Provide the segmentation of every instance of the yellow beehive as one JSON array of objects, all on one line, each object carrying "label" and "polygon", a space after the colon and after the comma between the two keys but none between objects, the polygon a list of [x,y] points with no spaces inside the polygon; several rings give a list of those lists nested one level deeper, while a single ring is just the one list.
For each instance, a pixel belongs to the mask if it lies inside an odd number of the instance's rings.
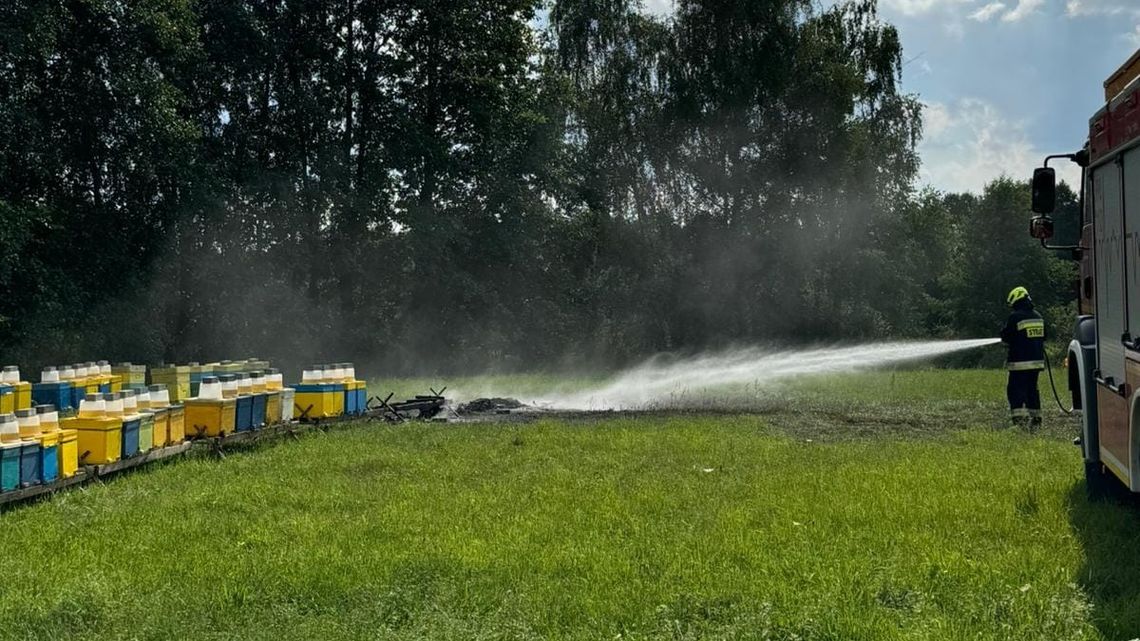
[{"label": "yellow beehive", "polygon": [[0,384],[0,414],[7,414],[14,413],[15,409],[15,391],[10,385],[4,384]]},{"label": "yellow beehive", "polygon": [[59,473],[61,478],[69,478],[77,474],[78,468],[79,454],[77,440],[77,431],[72,429],[60,430],[60,438],[58,450],[59,464]]},{"label": "yellow beehive", "polygon": [[152,410],[154,421],[152,440],[152,446],[155,448],[163,447],[169,443],[169,423],[170,413],[169,408],[160,408]]},{"label": "yellow beehive", "polygon": [[266,393],[266,414],[265,421],[266,425],[272,425],[281,422],[281,393],[278,391],[270,391]]},{"label": "yellow beehive", "polygon": [[184,420],[185,431],[190,437],[217,436],[231,433],[235,430],[236,414],[236,399],[202,399],[197,398],[186,400],[184,404],[185,411]]},{"label": "yellow beehive", "polygon": [[65,430],[75,430],[77,434],[77,442],[78,460],[85,464],[103,464],[112,463],[120,459],[121,455],[122,425],[122,419],[105,417],[93,418],[76,418],[61,419],[61,427]]},{"label": "yellow beehive", "polygon": [[338,399],[340,406],[340,412],[343,413],[343,392],[337,393],[333,385],[296,385],[294,399],[295,407],[294,414],[296,418],[316,419],[329,418],[339,415],[336,408]]},{"label": "yellow beehive", "polygon": [[185,429],[185,410],[183,405],[171,405],[168,409],[169,443],[176,444],[183,442],[186,438]]},{"label": "yellow beehive", "polygon": [[15,410],[26,409],[32,408],[32,386],[30,382],[20,381],[14,385],[15,405]]},{"label": "yellow beehive", "polygon": [[170,394],[171,402],[177,402],[189,398],[191,394],[191,368],[187,366],[171,366],[152,369],[150,374],[151,384],[161,384],[166,386]]}]

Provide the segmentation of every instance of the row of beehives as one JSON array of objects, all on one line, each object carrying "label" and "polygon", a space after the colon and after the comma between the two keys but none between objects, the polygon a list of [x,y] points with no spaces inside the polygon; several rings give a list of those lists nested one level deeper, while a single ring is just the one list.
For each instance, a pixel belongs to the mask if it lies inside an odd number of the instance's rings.
[{"label": "row of beehives", "polygon": [[306,368],[301,384],[285,388],[282,374],[263,361],[249,361],[152,368],[148,385],[146,367],[126,363],[110,367],[104,361],[44,370],[39,384],[20,381],[19,368],[8,365],[0,375],[0,385],[5,390],[0,407],[0,492],[54,482],[74,476],[80,465],[104,465],[195,438],[221,436],[255,430],[283,422],[361,415],[366,408],[366,385],[356,379],[351,363]]}]

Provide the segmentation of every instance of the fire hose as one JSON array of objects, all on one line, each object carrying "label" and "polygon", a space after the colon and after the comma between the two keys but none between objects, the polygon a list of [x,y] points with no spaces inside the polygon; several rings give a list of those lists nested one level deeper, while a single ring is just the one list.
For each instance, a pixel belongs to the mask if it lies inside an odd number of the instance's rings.
[{"label": "fire hose", "polygon": [[1075,407],[1065,408],[1060,399],[1055,383],[1048,354],[1046,354],[1044,359],[1052,391],[1058,407],[1064,414],[1071,415],[1074,411]]}]

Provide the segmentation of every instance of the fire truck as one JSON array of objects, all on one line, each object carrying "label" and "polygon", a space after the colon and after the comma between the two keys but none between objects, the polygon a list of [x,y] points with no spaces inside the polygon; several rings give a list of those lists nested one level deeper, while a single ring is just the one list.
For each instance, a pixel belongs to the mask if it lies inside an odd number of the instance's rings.
[{"label": "fire truck", "polygon": [[[1105,81],[1105,104],[1090,118],[1088,141],[1079,152],[1049,156],[1032,177],[1032,217],[1029,233],[1046,248],[1066,252],[1079,262],[1078,318],[1068,352],[1068,385],[1074,408],[1081,413],[1082,433],[1077,440],[1082,448],[1089,496],[1095,498],[1126,489],[1140,494],[1140,282],[1140,50]],[[1053,245],[1056,190],[1055,169],[1048,164],[1055,160],[1074,162],[1081,168],[1080,209],[1080,239],[1075,245]]]}]

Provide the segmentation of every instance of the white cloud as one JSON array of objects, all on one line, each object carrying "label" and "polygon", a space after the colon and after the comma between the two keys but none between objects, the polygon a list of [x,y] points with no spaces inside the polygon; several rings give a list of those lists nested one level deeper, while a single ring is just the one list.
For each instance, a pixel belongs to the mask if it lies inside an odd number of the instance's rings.
[{"label": "white cloud", "polygon": [[1115,15],[1128,14],[1140,16],[1140,4],[1134,0],[1069,0],[1066,4],[1066,12],[1070,17],[1104,15]]},{"label": "white cloud", "polygon": [[[966,98],[949,105],[935,102],[925,103],[925,133],[919,149],[923,162],[920,180],[942,190],[980,192],[986,183],[1003,175],[1026,180],[1047,154],[1075,151],[1076,143],[1073,149],[1038,149],[1030,140],[1024,122],[1009,119],[990,103],[976,98]],[[1059,177],[1075,187],[1079,181],[1080,169],[1071,163],[1062,162],[1056,165]]]},{"label": "white cloud", "polygon": [[882,5],[887,8],[895,10],[905,15],[912,16],[926,13],[937,8],[944,8],[948,5],[965,4],[971,4],[976,0],[883,0]]},{"label": "white cloud", "polygon": [[1007,7],[1003,2],[993,2],[980,8],[976,11],[968,16],[972,20],[981,22],[985,22],[991,19],[998,13],[1002,11]]},{"label": "white cloud", "polygon": [[1124,35],[1125,38],[1129,43],[1132,47],[1136,47],[1140,48],[1140,24],[1137,24],[1133,31]]},{"label": "white cloud", "polygon": [[1035,12],[1044,2],[1044,0],[1019,0],[1017,6],[1002,17],[1002,20],[1006,22],[1014,22],[1022,19]]}]

